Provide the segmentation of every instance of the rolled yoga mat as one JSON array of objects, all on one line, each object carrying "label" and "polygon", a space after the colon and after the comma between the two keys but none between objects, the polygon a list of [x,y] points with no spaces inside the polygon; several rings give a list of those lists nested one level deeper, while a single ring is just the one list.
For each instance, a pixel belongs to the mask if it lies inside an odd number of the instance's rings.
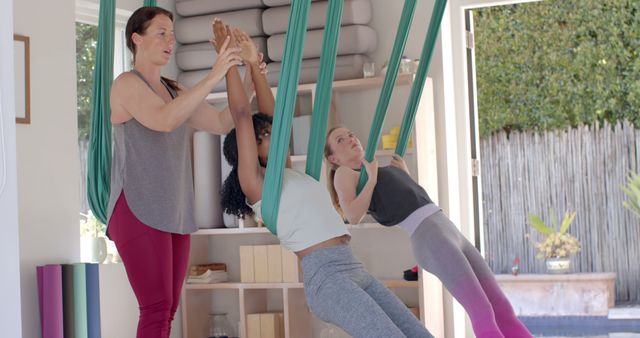
[{"label": "rolled yoga mat", "polygon": [[64,326],[64,338],[75,338],[75,327],[74,296],[73,265],[69,264],[62,264],[63,304]]},{"label": "rolled yoga mat", "polygon": [[64,338],[63,319],[62,273],[62,269],[60,265],[46,265],[37,267],[37,278],[42,338]]},{"label": "rolled yoga mat", "polygon": [[99,264],[85,264],[86,275],[87,307],[87,318],[88,338],[101,338],[100,305],[99,278]]},{"label": "rolled yoga mat", "polygon": [[87,305],[87,290],[86,283],[87,279],[86,270],[86,265],[83,263],[77,263],[73,265],[74,298],[75,324],[75,332],[76,338],[88,338],[88,328]]},{"label": "rolled yoga mat", "polygon": [[223,226],[222,217],[222,212],[220,202],[220,163],[221,157],[220,150],[220,137],[206,132],[199,131],[194,134],[194,143],[193,147],[194,155],[194,164],[195,212],[195,219],[196,225],[200,228],[211,228]]}]

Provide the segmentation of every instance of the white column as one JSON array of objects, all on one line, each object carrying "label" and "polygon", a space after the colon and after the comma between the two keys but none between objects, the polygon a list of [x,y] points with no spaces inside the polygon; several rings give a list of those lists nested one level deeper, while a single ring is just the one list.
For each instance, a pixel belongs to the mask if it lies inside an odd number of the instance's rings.
[{"label": "white column", "polygon": [[0,266],[2,266],[2,277],[0,281],[0,331],[4,337],[21,337],[21,313],[20,290],[18,220],[17,199],[15,114],[13,73],[13,0],[0,1],[0,75],[0,136]]}]

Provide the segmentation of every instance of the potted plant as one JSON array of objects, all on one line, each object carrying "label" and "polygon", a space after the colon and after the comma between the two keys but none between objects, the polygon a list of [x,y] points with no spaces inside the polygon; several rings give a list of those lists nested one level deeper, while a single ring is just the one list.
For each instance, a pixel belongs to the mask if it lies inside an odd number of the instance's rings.
[{"label": "potted plant", "polygon": [[81,260],[87,262],[95,262],[100,263],[104,261],[107,255],[107,249],[105,237],[106,225],[102,224],[93,214],[90,209],[87,214],[80,213],[81,219],[80,223],[81,241]]},{"label": "potted plant", "polygon": [[627,185],[622,187],[623,192],[627,195],[627,200],[623,202],[623,205],[630,210],[637,216],[640,217],[640,176],[632,172],[628,175]]},{"label": "potted plant", "polygon": [[545,259],[546,266],[548,273],[567,273],[570,268],[570,255],[577,253],[580,249],[580,244],[576,238],[568,232],[568,228],[575,218],[576,213],[567,211],[559,227],[559,231],[552,212],[552,226],[548,226],[540,217],[530,214],[529,219],[533,228],[543,235],[543,241],[534,244],[538,251],[537,256],[538,259]]}]

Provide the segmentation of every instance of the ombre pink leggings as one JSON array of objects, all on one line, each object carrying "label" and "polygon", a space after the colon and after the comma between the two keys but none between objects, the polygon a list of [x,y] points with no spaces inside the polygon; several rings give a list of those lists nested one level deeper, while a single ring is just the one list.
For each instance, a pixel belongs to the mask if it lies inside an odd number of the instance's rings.
[{"label": "ombre pink leggings", "polygon": [[137,338],[166,338],[170,337],[171,323],[179,303],[181,290],[187,271],[190,241],[190,235],[182,235],[165,232],[149,227],[138,220],[128,206],[124,193],[121,193],[109,222],[109,236],[115,243],[124,264],[129,281],[138,301],[140,312],[137,330]]},{"label": "ombre pink leggings", "polygon": [[478,251],[458,230],[443,212],[438,212],[423,220],[411,237],[413,251],[418,263],[421,267],[437,276],[449,291],[460,303],[469,315],[476,338],[532,338],[531,333],[516,316],[511,305],[499,286],[491,270]]}]

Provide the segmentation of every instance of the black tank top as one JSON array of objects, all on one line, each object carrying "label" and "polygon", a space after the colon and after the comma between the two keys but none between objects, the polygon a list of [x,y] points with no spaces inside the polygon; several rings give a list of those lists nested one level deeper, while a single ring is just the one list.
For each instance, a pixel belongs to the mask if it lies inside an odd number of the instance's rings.
[{"label": "black tank top", "polygon": [[378,180],[373,192],[370,205],[368,211],[377,222],[385,226],[392,226],[398,224],[416,210],[421,207],[428,204],[433,203],[425,190],[413,180],[409,174],[403,170],[392,166],[378,168]]}]

